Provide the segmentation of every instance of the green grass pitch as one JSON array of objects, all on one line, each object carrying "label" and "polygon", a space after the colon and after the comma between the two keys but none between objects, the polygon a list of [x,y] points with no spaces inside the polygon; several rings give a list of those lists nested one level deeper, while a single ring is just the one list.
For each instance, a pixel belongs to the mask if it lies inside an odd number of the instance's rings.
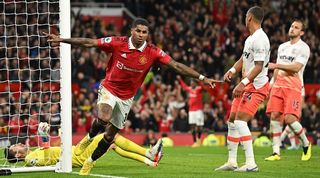
[{"label": "green grass pitch", "polygon": [[[309,161],[304,162],[300,160],[302,150],[292,151],[282,150],[282,160],[275,162],[270,162],[264,161],[264,158],[271,154],[271,148],[254,148],[255,158],[260,170],[256,173],[217,172],[213,171],[213,169],[223,164],[227,159],[227,147],[202,147],[196,148],[184,147],[164,148],[164,156],[158,167],[154,168],[145,166],[145,165],[139,162],[120,157],[115,152],[111,151],[99,160],[96,165],[92,170],[92,177],[102,175],[105,177],[120,177],[143,178],[204,178],[208,177],[239,178],[245,177],[246,178],[286,178],[284,177],[293,178],[320,178],[320,147],[315,147],[314,145],[312,157]],[[44,177],[48,178],[65,177],[80,177],[75,172],[79,172],[79,168],[73,168],[73,174],[60,174],[51,172],[29,173],[17,173],[10,176],[11,177]],[[238,154],[238,162],[241,166],[244,162],[244,151],[239,147]]]}]

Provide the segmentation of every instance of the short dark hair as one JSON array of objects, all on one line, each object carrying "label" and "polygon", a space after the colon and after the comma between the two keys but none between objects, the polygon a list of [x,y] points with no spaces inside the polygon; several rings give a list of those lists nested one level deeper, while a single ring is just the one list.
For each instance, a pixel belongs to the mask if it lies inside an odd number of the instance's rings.
[{"label": "short dark hair", "polygon": [[146,19],[142,18],[136,18],[133,22],[131,28],[134,28],[138,26],[136,25],[143,25],[148,27],[149,30],[149,23]]},{"label": "short dark hair", "polygon": [[306,26],[303,19],[299,18],[295,18],[293,19],[291,24],[294,22],[298,22],[302,24],[302,28],[301,31],[305,31],[306,27]]},{"label": "short dark hair", "polygon": [[11,163],[15,163],[21,160],[19,160],[19,159],[15,157],[15,153],[12,151],[10,151],[10,146],[9,146],[5,148],[4,151],[4,155],[8,162]]},{"label": "short dark hair", "polygon": [[262,23],[264,16],[264,11],[261,7],[257,6],[253,6],[255,7],[251,7],[248,11],[248,13],[252,14],[253,16],[258,22]]}]

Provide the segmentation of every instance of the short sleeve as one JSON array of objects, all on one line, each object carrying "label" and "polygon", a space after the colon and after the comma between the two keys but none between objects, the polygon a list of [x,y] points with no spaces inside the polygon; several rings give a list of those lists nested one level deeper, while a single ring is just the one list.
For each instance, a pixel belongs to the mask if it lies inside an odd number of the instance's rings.
[{"label": "short sleeve", "polygon": [[254,40],[253,51],[253,55],[254,61],[263,61],[268,57],[269,53],[269,47],[268,47],[269,45],[267,44],[268,42],[262,39],[256,38],[255,42]]},{"label": "short sleeve", "polygon": [[97,39],[98,40],[98,44],[99,48],[103,50],[104,51],[108,52],[112,52],[113,51],[113,47],[115,42],[114,37],[107,37],[103,38]]},{"label": "short sleeve", "polygon": [[158,62],[160,62],[162,64],[167,65],[170,61],[171,57],[162,50],[158,48],[157,49],[155,53],[157,54],[155,54]]},{"label": "short sleeve", "polygon": [[304,45],[300,47],[302,48],[301,49],[297,55],[295,62],[298,62],[304,65],[306,65],[308,61],[310,54],[310,50],[309,46],[305,45]]}]

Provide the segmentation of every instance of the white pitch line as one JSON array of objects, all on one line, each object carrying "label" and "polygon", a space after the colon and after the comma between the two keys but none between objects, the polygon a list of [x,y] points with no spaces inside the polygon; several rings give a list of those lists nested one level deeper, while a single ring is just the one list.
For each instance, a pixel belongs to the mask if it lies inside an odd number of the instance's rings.
[{"label": "white pitch line", "polygon": [[[113,176],[109,175],[97,174],[89,174],[89,176],[96,177],[112,178],[127,178],[125,177]],[[79,176],[79,172],[72,172],[72,174],[78,174]]]}]

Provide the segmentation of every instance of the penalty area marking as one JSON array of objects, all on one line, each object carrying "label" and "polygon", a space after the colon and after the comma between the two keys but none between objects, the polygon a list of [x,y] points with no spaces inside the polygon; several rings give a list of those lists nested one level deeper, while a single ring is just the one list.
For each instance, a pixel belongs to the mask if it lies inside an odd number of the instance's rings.
[{"label": "penalty area marking", "polygon": [[[88,176],[98,177],[111,178],[127,178],[125,177],[113,176],[109,175],[97,174],[89,174]],[[72,172],[72,174],[76,174],[79,175],[79,172]]]}]

